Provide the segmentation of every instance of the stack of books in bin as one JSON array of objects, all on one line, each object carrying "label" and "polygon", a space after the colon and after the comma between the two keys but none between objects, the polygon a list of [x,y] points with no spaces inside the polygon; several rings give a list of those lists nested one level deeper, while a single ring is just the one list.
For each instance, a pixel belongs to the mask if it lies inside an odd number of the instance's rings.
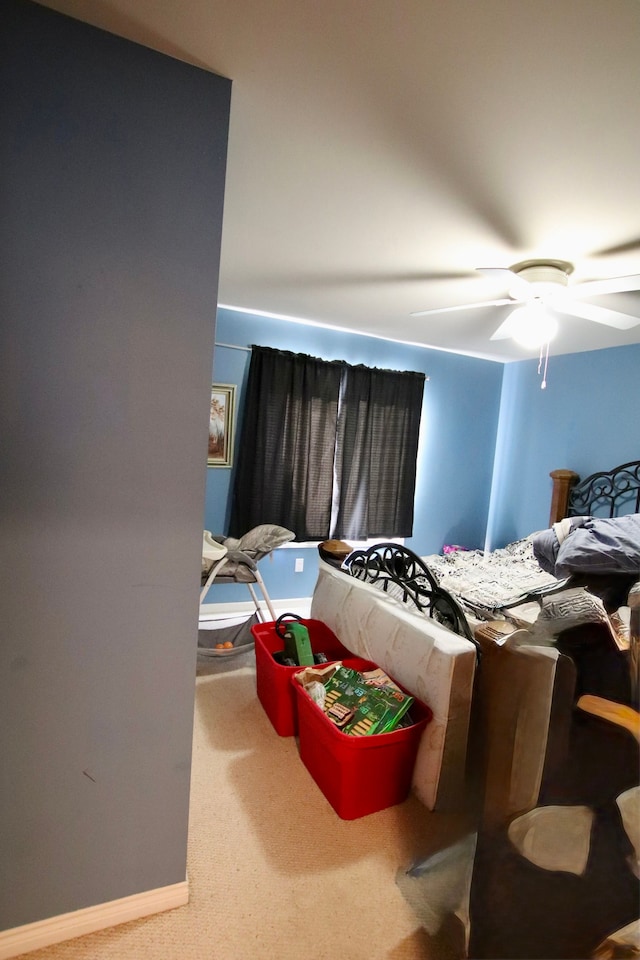
[{"label": "stack of books in bin", "polygon": [[[308,693],[323,709],[328,719],[345,734],[356,736],[366,736],[388,732],[411,725],[412,721],[408,711],[414,701],[413,697],[401,690],[381,668],[358,670],[341,663],[323,671],[309,670],[303,682]],[[313,674],[324,674],[314,681]]]}]

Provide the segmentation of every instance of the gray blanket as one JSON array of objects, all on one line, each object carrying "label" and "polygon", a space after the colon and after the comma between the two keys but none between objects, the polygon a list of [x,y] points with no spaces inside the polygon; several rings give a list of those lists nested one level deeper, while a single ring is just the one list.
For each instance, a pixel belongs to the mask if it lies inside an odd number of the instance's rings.
[{"label": "gray blanket", "polygon": [[574,574],[606,575],[613,574],[640,574],[640,513],[613,518],[575,517],[555,524],[550,528],[536,534],[533,538],[533,553],[542,569],[561,579]]}]

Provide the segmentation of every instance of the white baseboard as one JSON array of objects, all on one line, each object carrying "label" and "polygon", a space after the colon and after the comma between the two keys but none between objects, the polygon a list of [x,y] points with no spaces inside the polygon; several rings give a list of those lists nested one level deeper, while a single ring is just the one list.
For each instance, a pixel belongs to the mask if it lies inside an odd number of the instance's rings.
[{"label": "white baseboard", "polygon": [[0,932],[0,960],[9,960],[22,954],[130,921],[186,905],[189,899],[188,879],[182,882],[49,918]]},{"label": "white baseboard", "polygon": [[[222,603],[204,603],[200,605],[200,619],[214,619],[228,617],[240,616],[245,614],[250,615],[256,611],[253,602],[249,601]],[[297,613],[302,616],[308,616],[312,597],[271,601],[278,615],[287,612]],[[263,602],[263,606],[266,612],[266,606]]]}]

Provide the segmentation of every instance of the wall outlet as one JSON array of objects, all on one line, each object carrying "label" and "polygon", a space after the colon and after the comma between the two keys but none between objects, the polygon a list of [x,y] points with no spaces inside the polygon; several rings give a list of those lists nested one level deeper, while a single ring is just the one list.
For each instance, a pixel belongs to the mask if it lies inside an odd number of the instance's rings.
[{"label": "wall outlet", "polygon": [[296,573],[303,572],[304,568],[304,558],[295,558],[295,565],[294,570]]}]

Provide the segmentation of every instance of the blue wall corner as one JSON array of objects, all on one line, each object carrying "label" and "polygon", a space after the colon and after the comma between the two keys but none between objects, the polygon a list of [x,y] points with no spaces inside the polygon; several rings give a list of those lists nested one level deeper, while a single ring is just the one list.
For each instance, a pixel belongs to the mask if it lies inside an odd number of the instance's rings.
[{"label": "blue wall corner", "polygon": [[548,526],[552,484],[549,474],[553,469],[566,468],[574,470],[584,477],[598,470],[607,469],[640,456],[640,376],[640,344],[550,357],[546,389],[541,391],[536,361],[527,360],[506,365],[496,446],[496,459],[487,536],[489,547],[500,546]]}]

